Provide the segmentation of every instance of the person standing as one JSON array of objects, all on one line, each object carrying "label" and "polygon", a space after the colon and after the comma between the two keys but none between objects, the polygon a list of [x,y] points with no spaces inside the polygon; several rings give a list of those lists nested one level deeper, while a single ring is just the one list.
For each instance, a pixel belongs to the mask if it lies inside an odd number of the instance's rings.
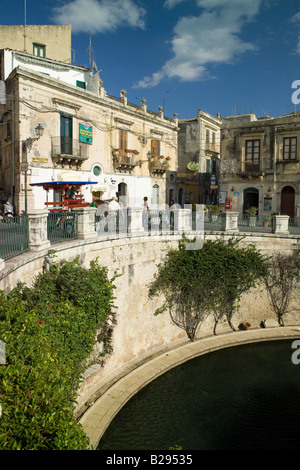
[{"label": "person standing", "polygon": [[143,200],[144,201],[143,206],[143,221],[142,221],[144,229],[147,230],[148,230],[149,226],[150,214],[150,210],[148,202],[148,197],[145,196]]},{"label": "person standing", "polygon": [[109,221],[108,222],[109,232],[115,233],[118,229],[119,223],[119,217],[120,205],[118,202],[116,197],[112,197],[108,204],[108,217]]}]

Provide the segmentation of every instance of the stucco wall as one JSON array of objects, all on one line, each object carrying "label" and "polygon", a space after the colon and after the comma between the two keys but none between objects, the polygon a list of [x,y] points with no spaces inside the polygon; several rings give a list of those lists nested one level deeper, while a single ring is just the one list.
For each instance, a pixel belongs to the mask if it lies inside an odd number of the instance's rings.
[{"label": "stucco wall", "polygon": [[71,62],[71,25],[26,25],[25,31],[26,33],[26,37],[24,41],[24,25],[0,25],[0,49],[4,48],[8,48],[20,51],[24,51],[33,54],[33,44],[40,44],[46,46],[46,56],[47,58],[64,62]]}]

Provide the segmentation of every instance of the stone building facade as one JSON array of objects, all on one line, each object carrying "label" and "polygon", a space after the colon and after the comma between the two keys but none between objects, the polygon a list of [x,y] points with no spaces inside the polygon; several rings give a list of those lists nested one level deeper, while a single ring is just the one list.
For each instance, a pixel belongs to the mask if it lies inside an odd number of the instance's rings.
[{"label": "stone building facade", "polygon": [[[44,208],[45,196],[43,188],[30,186],[31,183],[61,180],[92,181],[97,184],[82,187],[85,198],[89,203],[95,198],[107,199],[119,192],[127,205],[141,205],[145,195],[151,204],[164,205],[168,200],[168,173],[177,170],[177,144],[178,120],[165,118],[161,109],[156,113],[148,110],[145,98],[139,106],[130,104],[127,99],[125,90],[121,90],[119,97],[112,97],[106,93],[98,74],[87,68],[36,56],[22,52],[5,49],[0,52],[0,80],[4,80],[6,85],[6,104],[0,105],[1,124],[0,129],[0,184],[7,195],[13,197],[16,212],[21,213],[24,209],[26,199],[28,210]],[[38,125],[43,128],[43,136],[36,138],[35,129]],[[56,200],[53,193],[48,199]]]},{"label": "stone building facade", "polygon": [[220,192],[224,198],[231,200],[231,206],[233,210],[243,213],[252,206],[258,208],[258,215],[270,215],[273,211],[288,215],[292,218],[299,217],[300,166],[300,114],[298,112],[275,118],[266,117],[258,118],[253,114],[228,117],[223,120],[221,135],[221,175]]},{"label": "stone building facade", "polygon": [[0,25],[0,49],[9,49],[24,52],[38,57],[51,59],[67,63],[71,63],[71,25]]},{"label": "stone building facade", "polygon": [[200,109],[197,113],[197,117],[189,119],[179,120],[178,149],[177,202],[183,206],[184,203],[195,204],[216,204],[218,200],[219,170],[220,154],[220,132],[222,120],[220,114],[216,117]]}]

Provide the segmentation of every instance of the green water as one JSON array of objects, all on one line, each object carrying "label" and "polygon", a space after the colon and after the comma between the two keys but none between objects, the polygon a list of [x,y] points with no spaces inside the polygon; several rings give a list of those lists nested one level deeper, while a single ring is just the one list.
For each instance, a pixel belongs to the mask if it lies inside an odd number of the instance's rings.
[{"label": "green water", "polygon": [[184,450],[233,450],[237,449],[295,450],[300,448],[300,366],[292,363],[292,340],[261,343],[221,350],[192,360],[171,370],[148,385],[128,402],[113,421],[100,442],[99,449],[108,450],[168,450],[171,446],[178,445]]}]

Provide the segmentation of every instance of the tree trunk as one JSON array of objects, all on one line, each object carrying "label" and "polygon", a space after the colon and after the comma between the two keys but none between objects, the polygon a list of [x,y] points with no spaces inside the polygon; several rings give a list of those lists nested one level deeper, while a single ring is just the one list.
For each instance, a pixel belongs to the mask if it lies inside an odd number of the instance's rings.
[{"label": "tree trunk", "polygon": [[230,319],[226,319],[228,320],[228,323],[230,327],[233,331],[237,331],[236,330],[232,323]]}]

